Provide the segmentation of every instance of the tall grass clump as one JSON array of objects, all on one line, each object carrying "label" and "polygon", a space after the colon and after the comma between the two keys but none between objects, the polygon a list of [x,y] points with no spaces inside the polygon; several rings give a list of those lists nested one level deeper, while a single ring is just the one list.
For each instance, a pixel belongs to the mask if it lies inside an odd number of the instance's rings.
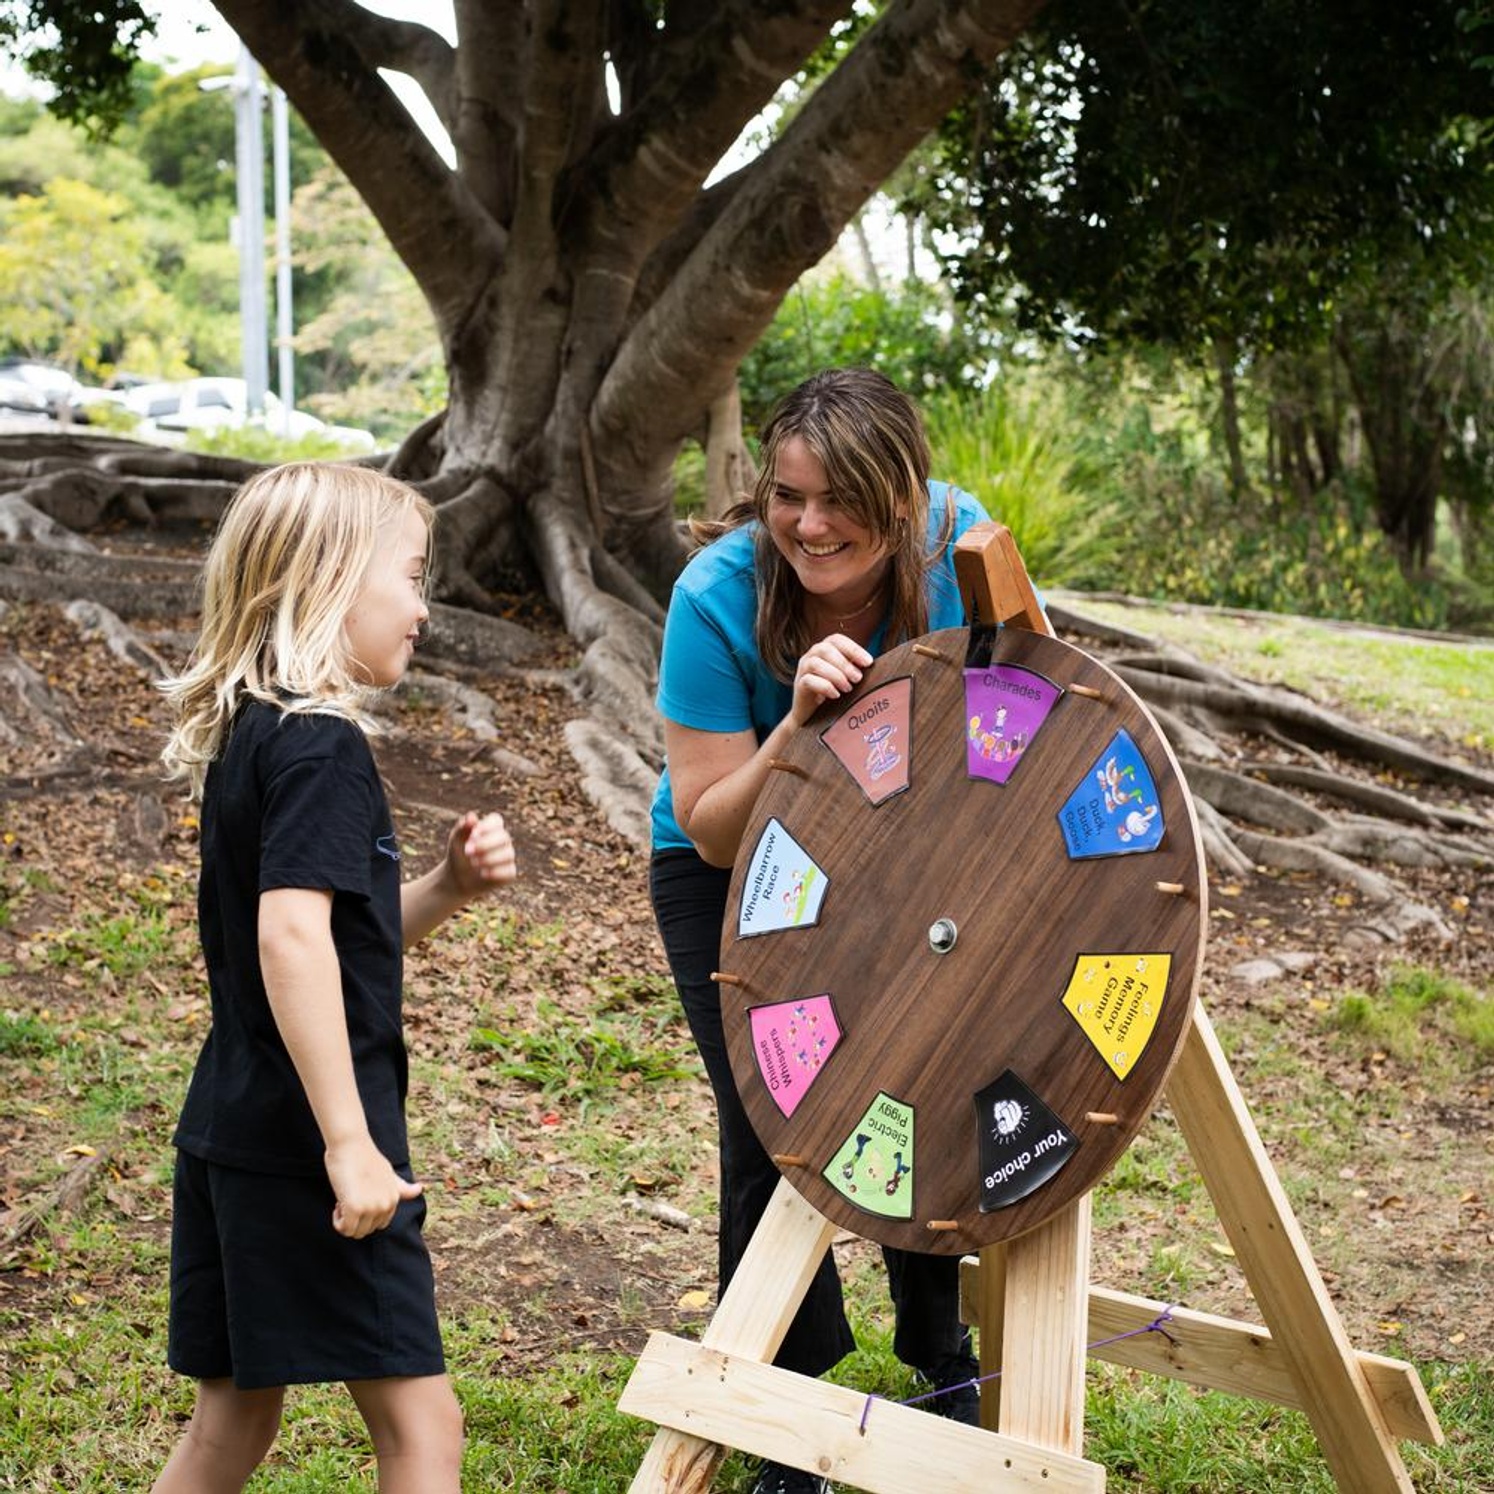
[{"label": "tall grass clump", "polygon": [[1494,997],[1455,979],[1420,967],[1397,966],[1387,975],[1376,992],[1346,991],[1324,1019],[1347,1039],[1425,1068],[1438,1064],[1475,1068],[1494,1059]]},{"label": "tall grass clump", "polygon": [[1030,573],[1038,585],[1079,584],[1099,571],[1111,544],[1114,508],[1112,501],[1083,482],[1077,429],[1058,390],[1033,375],[1015,377],[976,393],[946,392],[924,400],[922,406],[933,455],[933,473],[975,493],[992,517],[1009,527]]}]

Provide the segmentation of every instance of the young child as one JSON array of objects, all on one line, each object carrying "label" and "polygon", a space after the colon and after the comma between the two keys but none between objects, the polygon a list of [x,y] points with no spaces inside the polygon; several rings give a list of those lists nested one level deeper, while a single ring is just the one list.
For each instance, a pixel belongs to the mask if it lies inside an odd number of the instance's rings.
[{"label": "young child", "polygon": [[177,722],[162,758],[202,799],[198,915],[211,992],[212,1026],[194,1072],[177,1130],[168,1362],[200,1383],[191,1422],[155,1485],[157,1494],[239,1491],[275,1440],[286,1384],[345,1381],[374,1441],[381,1494],[459,1491],[463,1418],[444,1370],[420,1185],[412,1179],[404,1118],[407,1066],[401,1023],[402,953],[467,901],[517,875],[513,843],[500,815],[465,814],[451,830],[442,862],[420,878],[402,883],[399,848],[367,738],[366,699],[402,678],[428,610],[424,599],[432,508],[412,488],[363,468],[298,463],[255,475],[232,500],[207,558],[201,637],[187,669],[165,685]]}]

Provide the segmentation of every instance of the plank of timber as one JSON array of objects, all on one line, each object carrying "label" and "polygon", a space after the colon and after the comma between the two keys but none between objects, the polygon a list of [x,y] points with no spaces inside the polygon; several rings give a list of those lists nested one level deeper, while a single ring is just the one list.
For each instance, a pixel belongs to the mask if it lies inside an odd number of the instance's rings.
[{"label": "plank of timber", "polygon": [[[1090,1286],[1087,1335],[1089,1357],[1213,1389],[1300,1410],[1303,1405],[1279,1346],[1265,1326],[1186,1308],[1103,1287]],[[1414,1364],[1361,1350],[1355,1356],[1392,1436],[1439,1447],[1446,1440]],[[979,1329],[982,1355],[986,1350],[987,1253],[999,1255],[1003,1247],[992,1247],[962,1262],[961,1283],[964,1321]],[[1142,1331],[1166,1315],[1166,1334]]]},{"label": "plank of timber", "polygon": [[1003,1434],[1078,1455],[1083,1447],[1085,1342],[1091,1233],[1091,1195],[1084,1195],[1037,1229],[1006,1243],[1002,1367],[999,1426]]},{"label": "plank of timber", "polygon": [[1347,1337],[1205,1012],[1196,1005],[1192,1024],[1166,1089],[1167,1098],[1266,1323],[1279,1347],[1326,1461],[1341,1488],[1359,1494],[1409,1494],[1413,1487],[1364,1371]]},{"label": "plank of timber", "polygon": [[1006,1280],[1006,1243],[999,1243],[981,1248],[978,1257],[962,1258],[960,1274],[962,1321],[978,1329],[977,1341],[981,1376],[988,1381],[981,1393],[980,1418],[982,1427],[993,1432],[1000,1427],[1000,1395],[990,1378],[1002,1373],[1005,1340]]},{"label": "plank of timber", "polygon": [[[776,1352],[835,1233],[835,1226],[807,1204],[786,1180],[781,1180],[717,1309],[702,1336],[702,1344],[724,1353],[770,1362]],[[726,1451],[720,1439],[703,1438],[687,1429],[675,1430],[667,1418],[651,1416],[660,1426],[630,1486],[634,1494],[698,1494],[708,1489]],[[625,1411],[639,1369],[637,1365],[618,1405]]]},{"label": "plank of timber", "polygon": [[840,1486],[882,1494],[977,1494],[1104,1494],[1105,1469],[1083,1459],[931,1415],[916,1408],[868,1397],[863,1393],[654,1332],[619,1402],[623,1410],[687,1432],[699,1440],[721,1443],[814,1472]]},{"label": "plank of timber", "polygon": [[[1267,1328],[1238,1320],[1182,1308],[1099,1287],[1091,1287],[1088,1330],[1094,1358],[1145,1370],[1151,1370],[1198,1385],[1301,1409],[1302,1402],[1278,1343]],[[1384,1356],[1357,1351],[1354,1356],[1391,1435],[1436,1446],[1446,1440],[1414,1364]],[[1137,1333],[1165,1313],[1171,1316],[1165,1326],[1173,1341],[1159,1333]],[[1098,1342],[1123,1334],[1139,1334],[1109,1343]]]},{"label": "plank of timber", "polygon": [[733,1355],[752,1355],[766,1362],[776,1353],[807,1291],[808,1286],[836,1231],[836,1226],[809,1205],[786,1180],[780,1179],[739,1266],[701,1340],[702,1344]]}]

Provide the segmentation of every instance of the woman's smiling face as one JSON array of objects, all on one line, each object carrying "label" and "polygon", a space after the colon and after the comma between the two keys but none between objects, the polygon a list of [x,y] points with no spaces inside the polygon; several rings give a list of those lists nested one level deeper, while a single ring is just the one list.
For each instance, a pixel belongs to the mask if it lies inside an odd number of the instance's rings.
[{"label": "woman's smiling face", "polygon": [[785,440],[776,455],[773,492],[768,506],[767,526],[773,542],[793,570],[806,592],[828,607],[848,612],[866,602],[870,587],[879,584],[890,563],[888,550],[874,541],[871,531],[845,511],[832,491],[824,465],[799,436]]}]

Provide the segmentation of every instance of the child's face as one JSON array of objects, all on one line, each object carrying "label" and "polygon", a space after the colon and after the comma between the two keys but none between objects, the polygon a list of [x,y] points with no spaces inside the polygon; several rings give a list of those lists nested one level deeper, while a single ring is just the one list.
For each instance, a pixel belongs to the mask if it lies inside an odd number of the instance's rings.
[{"label": "child's face", "polygon": [[398,524],[388,526],[382,533],[358,595],[344,623],[344,631],[354,659],[373,686],[384,688],[397,683],[407,668],[417,642],[420,625],[430,616],[423,594],[428,535],[421,514],[410,510]]}]

